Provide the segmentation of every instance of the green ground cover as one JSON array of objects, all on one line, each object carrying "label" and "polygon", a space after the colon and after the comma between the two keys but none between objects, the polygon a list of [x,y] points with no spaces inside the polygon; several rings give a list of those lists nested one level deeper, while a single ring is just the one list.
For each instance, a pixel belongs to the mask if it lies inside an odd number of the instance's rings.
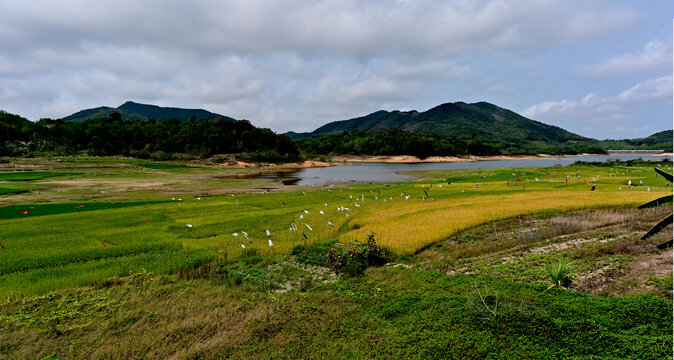
[{"label": "green ground cover", "polygon": [[45,178],[60,177],[70,176],[79,174],[72,172],[57,172],[35,171],[23,171],[21,172],[4,172],[0,173],[0,181],[23,181],[40,180]]},{"label": "green ground cover", "polygon": [[[192,358],[207,359],[230,358],[273,358],[277,359],[318,358],[343,359],[370,358],[443,359],[452,358],[515,359],[584,358],[661,359],[671,356],[672,301],[644,295],[621,298],[589,297],[581,293],[520,284],[509,281],[471,275],[449,276],[436,272],[392,267],[371,269],[362,277],[324,281],[299,265],[279,258],[253,256],[212,266],[208,270],[169,277],[143,274],[101,283],[92,288],[58,293],[3,305],[0,309],[0,352],[22,358],[35,358],[55,354],[62,358]],[[285,292],[269,292],[268,279],[283,283],[300,279],[304,285]]]}]

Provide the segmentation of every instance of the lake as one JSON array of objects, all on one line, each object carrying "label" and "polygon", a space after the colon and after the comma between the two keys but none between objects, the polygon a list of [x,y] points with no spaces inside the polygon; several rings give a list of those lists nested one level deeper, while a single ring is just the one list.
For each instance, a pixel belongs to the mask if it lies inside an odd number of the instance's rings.
[{"label": "lake", "polygon": [[604,162],[610,159],[615,159],[623,161],[638,159],[657,161],[667,158],[671,160],[672,156],[624,155],[587,155],[583,156],[543,157],[536,159],[494,160],[459,162],[429,163],[364,163],[353,165],[338,166],[319,168],[308,168],[290,172],[260,174],[259,178],[266,178],[289,185],[317,186],[332,183],[386,182],[395,182],[412,180],[414,177],[401,174],[399,172],[414,171],[443,170],[460,169],[490,169],[516,167],[551,167],[557,165],[569,165],[577,161],[595,161]]}]

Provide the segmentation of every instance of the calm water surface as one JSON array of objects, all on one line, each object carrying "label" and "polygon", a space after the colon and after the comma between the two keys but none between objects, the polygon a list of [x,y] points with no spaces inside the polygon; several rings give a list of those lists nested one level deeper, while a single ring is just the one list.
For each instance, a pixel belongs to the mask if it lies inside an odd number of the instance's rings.
[{"label": "calm water surface", "polygon": [[490,169],[516,167],[549,167],[557,165],[569,165],[577,161],[606,161],[610,159],[617,159],[623,161],[632,160],[640,158],[647,160],[659,161],[665,158],[673,159],[672,157],[637,155],[593,155],[589,156],[566,156],[562,158],[554,157],[535,159],[478,161],[443,163],[425,163],[409,164],[387,163],[366,163],[355,165],[338,166],[322,168],[310,168],[302,169],[295,172],[282,174],[265,174],[260,177],[270,178],[288,185],[323,185],[329,183],[372,182],[391,182],[412,180],[414,178],[398,173],[408,171],[447,170],[454,169]]}]

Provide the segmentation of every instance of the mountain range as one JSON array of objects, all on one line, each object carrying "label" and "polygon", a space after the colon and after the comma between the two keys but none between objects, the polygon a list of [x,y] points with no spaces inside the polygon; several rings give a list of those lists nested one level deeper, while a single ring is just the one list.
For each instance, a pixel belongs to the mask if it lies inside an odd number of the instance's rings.
[{"label": "mountain range", "polygon": [[[496,144],[518,146],[534,146],[567,145],[598,141],[565,130],[561,128],[529,119],[510,110],[485,102],[470,103],[460,102],[448,102],[422,112],[416,111],[388,111],[380,110],[364,116],[346,120],[331,122],[321,126],[312,132],[298,133],[290,131],[285,134],[294,139],[303,139],[356,130],[373,131],[395,128],[419,134],[437,134],[462,139],[478,138]],[[219,118],[230,121],[237,121],[233,118],[201,109],[188,109],[172,107],[164,107],[128,101],[115,108],[106,106],[82,110],[61,119],[66,122],[83,122],[90,119],[104,117],[116,112],[120,114],[122,120],[137,121],[176,119],[186,121],[192,118],[196,120],[214,120]],[[618,149],[644,145],[671,144],[672,138],[672,130],[666,130],[641,139],[610,141],[614,143],[609,147]]]},{"label": "mountain range", "polygon": [[424,112],[412,111],[378,111],[362,117],[328,123],[309,133],[287,133],[295,139],[314,137],[347,131],[362,130],[368,131],[383,130],[394,127],[403,130],[420,134],[431,133],[463,139],[469,139],[473,137],[489,140],[496,143],[507,143],[518,144],[527,143],[554,144],[593,140],[557,127],[529,119],[511,111],[486,102],[481,102],[469,104],[462,102],[450,102],[432,108]]},{"label": "mountain range", "polygon": [[201,109],[189,109],[170,107],[162,107],[154,105],[142,104],[128,101],[116,108],[106,106],[82,110],[59,120],[66,122],[83,122],[90,119],[109,116],[111,114],[116,112],[120,114],[122,120],[129,121],[146,121],[150,119],[161,120],[169,120],[176,119],[186,121],[192,117],[196,120],[214,120],[220,118],[230,121],[237,121],[232,118]]}]

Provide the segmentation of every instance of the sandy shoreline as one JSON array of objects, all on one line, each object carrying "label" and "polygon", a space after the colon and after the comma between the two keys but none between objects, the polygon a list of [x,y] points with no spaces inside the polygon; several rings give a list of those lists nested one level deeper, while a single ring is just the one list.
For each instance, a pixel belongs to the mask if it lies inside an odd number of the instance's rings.
[{"label": "sandy shoreline", "polygon": [[[274,164],[260,164],[238,161],[225,164],[223,166],[238,168],[282,168],[286,169],[301,168],[315,168],[322,167],[341,166],[356,163],[434,163],[457,162],[485,161],[506,160],[516,160],[547,159],[563,158],[566,156],[555,156],[547,154],[541,154],[537,155],[510,155],[476,156],[472,155],[460,157],[454,156],[433,156],[423,159],[411,155],[388,156],[335,156],[331,157],[325,161],[311,160],[296,163]],[[673,153],[662,153],[660,154],[649,154],[649,156],[673,156]],[[604,155],[602,154],[589,154],[585,153],[573,156],[583,156]]]},{"label": "sandy shoreline", "polygon": [[384,163],[429,163],[452,162],[465,162],[472,161],[497,160],[537,159],[541,156],[523,155],[525,156],[505,156],[501,155],[491,156],[472,156],[472,155],[463,157],[451,156],[433,156],[423,159],[413,156],[403,155],[401,156],[336,156],[331,158],[332,163],[371,163],[375,162]]}]

